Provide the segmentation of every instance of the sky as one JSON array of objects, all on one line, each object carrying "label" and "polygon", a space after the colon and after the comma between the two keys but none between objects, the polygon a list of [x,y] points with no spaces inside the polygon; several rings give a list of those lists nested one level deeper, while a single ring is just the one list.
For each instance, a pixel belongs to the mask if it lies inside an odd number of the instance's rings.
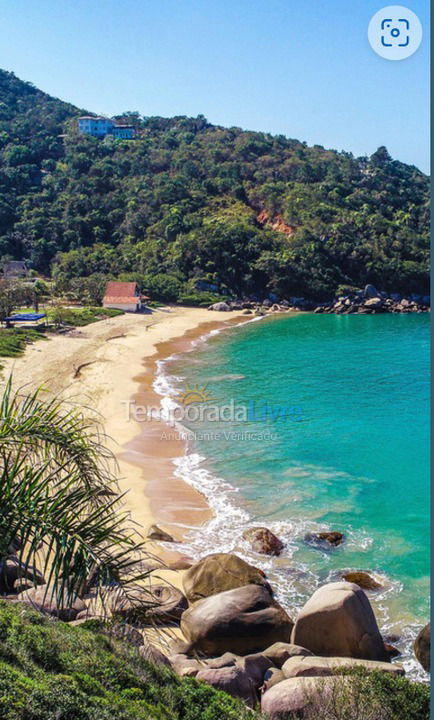
[{"label": "sky", "polygon": [[213,0],[73,0],[1,0],[0,9],[1,35],[0,66],[49,93],[92,112],[113,115],[129,110],[148,116],[205,115],[211,123],[269,132],[360,155],[369,155],[381,145],[386,145],[393,157],[429,172],[429,0],[408,1],[405,5],[418,15],[425,32],[421,47],[411,58],[393,63],[376,55],[367,41],[367,29],[371,15],[388,3],[375,0]]}]

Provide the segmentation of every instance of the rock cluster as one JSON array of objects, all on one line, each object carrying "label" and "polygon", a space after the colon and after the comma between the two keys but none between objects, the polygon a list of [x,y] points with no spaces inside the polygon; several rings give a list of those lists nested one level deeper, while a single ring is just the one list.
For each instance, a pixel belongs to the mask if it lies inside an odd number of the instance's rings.
[{"label": "rock cluster", "polygon": [[240,311],[247,315],[255,314],[260,316],[275,312],[290,311],[311,311],[318,313],[351,314],[404,313],[429,311],[430,305],[430,297],[416,294],[403,297],[400,293],[389,293],[377,290],[373,285],[366,285],[364,289],[350,291],[334,299],[323,302],[318,302],[302,297],[291,297],[287,299],[266,299],[262,301],[255,299],[240,299],[214,303],[207,309],[217,311],[229,311],[233,310]]}]

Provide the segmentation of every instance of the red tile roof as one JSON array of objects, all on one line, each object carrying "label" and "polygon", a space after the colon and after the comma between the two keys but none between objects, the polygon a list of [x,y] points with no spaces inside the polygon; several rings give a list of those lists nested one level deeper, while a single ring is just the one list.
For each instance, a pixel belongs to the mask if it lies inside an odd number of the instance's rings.
[{"label": "red tile roof", "polygon": [[130,300],[138,299],[137,283],[133,282],[127,282],[109,281],[107,284],[105,294],[105,299],[109,297],[112,298],[122,298],[124,301],[127,296]]}]

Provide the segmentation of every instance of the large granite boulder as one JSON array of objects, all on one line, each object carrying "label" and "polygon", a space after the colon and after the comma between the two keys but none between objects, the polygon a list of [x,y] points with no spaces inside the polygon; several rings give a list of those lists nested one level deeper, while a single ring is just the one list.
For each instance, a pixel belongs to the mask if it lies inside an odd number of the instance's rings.
[{"label": "large granite boulder", "polygon": [[43,613],[55,617],[66,622],[75,620],[77,616],[80,612],[86,611],[87,607],[85,603],[78,597],[66,598],[58,598],[56,592],[48,585],[43,585],[27,590],[17,595],[17,601],[22,602]]},{"label": "large granite boulder", "polygon": [[[304,711],[318,711],[316,717],[321,718],[329,699],[333,696],[334,689],[342,679],[337,677],[300,677],[285,680],[274,685],[263,694],[261,702],[261,710],[268,720],[288,720],[288,716],[300,718],[304,718]],[[308,716],[313,718],[314,712]]]},{"label": "large granite boulder", "polygon": [[216,669],[209,668],[202,670],[196,675],[196,679],[210,685],[216,689],[223,691],[234,697],[242,699],[249,707],[253,708],[257,703],[257,697],[254,685],[246,673],[239,667],[233,666]]},{"label": "large granite boulder", "polygon": [[430,623],[428,623],[420,632],[417,637],[414,644],[414,648],[416,657],[426,672],[430,672]]},{"label": "large granite boulder", "polygon": [[363,298],[368,299],[370,299],[375,298],[379,296],[379,293],[375,287],[371,284],[367,284],[364,289],[362,295],[363,293]]},{"label": "large granite boulder", "polygon": [[138,648],[139,655],[147,661],[155,665],[163,665],[172,668],[172,666],[169,660],[166,655],[153,645],[147,642],[143,642],[145,643]]},{"label": "large granite boulder", "polygon": [[255,585],[248,585],[216,594],[197,602],[182,614],[181,629],[190,647],[190,652],[202,652],[209,656],[219,655],[227,651],[243,655],[261,651],[278,641],[288,642],[293,626],[293,622],[280,605],[274,600],[267,588]]},{"label": "large granite boulder", "polygon": [[345,582],[337,582],[325,585],[317,590],[307,602],[300,612],[291,635],[291,642],[311,650],[316,655],[358,658],[386,662],[388,658],[372,608],[366,595],[358,585]]},{"label": "large granite boulder", "polygon": [[200,670],[207,669],[205,663],[198,659],[194,658],[190,658],[186,655],[182,653],[175,653],[168,658],[175,673],[182,677],[196,677],[196,676]]},{"label": "large granite boulder", "polygon": [[301,656],[313,656],[312,652],[300,646],[288,643],[281,642],[277,642],[264,650],[262,654],[271,660],[274,665],[280,669],[289,658]]},{"label": "large granite boulder", "polygon": [[284,545],[282,541],[271,531],[265,527],[255,527],[246,529],[243,533],[243,538],[249,542],[253,551],[262,554],[278,556],[282,552]]},{"label": "large granite boulder", "polygon": [[241,668],[248,676],[257,690],[261,688],[263,684],[265,675],[268,670],[274,666],[271,660],[261,653],[254,653],[241,658],[237,662],[237,666]]},{"label": "large granite boulder", "polygon": [[190,604],[205,598],[229,590],[245,586],[250,584],[269,587],[263,572],[243,560],[236,555],[224,553],[217,553],[205,557],[195,564],[184,574],[183,581],[184,592]]},{"label": "large granite boulder", "polygon": [[282,671],[286,678],[316,676],[328,676],[336,674],[338,668],[356,668],[360,667],[367,671],[378,671],[390,673],[396,675],[405,675],[402,665],[381,662],[377,662],[353,658],[335,657],[299,656],[290,658],[283,664]]}]

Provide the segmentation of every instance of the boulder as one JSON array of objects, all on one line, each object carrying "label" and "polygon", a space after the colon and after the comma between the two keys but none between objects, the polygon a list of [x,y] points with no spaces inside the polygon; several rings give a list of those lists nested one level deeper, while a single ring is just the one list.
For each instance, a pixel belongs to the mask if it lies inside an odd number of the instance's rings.
[{"label": "boulder", "polygon": [[193,659],[182,653],[175,653],[177,654],[170,655],[168,659],[175,673],[182,677],[195,677],[199,671],[205,669],[206,667],[205,663],[197,659]]},{"label": "boulder", "polygon": [[311,656],[314,654],[309,650],[300,646],[288,643],[278,642],[272,645],[263,651],[263,655],[270,659],[277,668],[281,668],[286,661],[290,658],[298,656]]},{"label": "boulder", "polygon": [[168,533],[161,529],[156,525],[152,525],[149,529],[147,536],[150,540],[169,542],[175,542],[174,538]]},{"label": "boulder", "polygon": [[379,294],[377,290],[372,284],[367,284],[369,285],[366,285],[363,291],[363,297],[366,299],[376,298],[380,295]]},{"label": "boulder", "polygon": [[261,702],[261,710],[268,720],[286,720],[290,717],[304,718],[304,711],[318,711],[308,717],[324,717],[323,712],[327,704],[327,700],[333,697],[333,691],[337,684],[348,681],[338,677],[302,677],[288,679],[277,683],[263,694]]},{"label": "boulder", "polygon": [[183,579],[184,592],[189,602],[189,604],[218,593],[252,584],[269,587],[262,571],[254,567],[237,556],[232,554],[218,553],[205,557],[185,572]]},{"label": "boulder", "polygon": [[356,584],[364,590],[380,590],[383,586],[367,573],[363,571],[350,571],[342,573],[342,577],[345,581]]},{"label": "boulder", "polygon": [[242,655],[261,651],[278,641],[288,642],[293,625],[292,621],[280,605],[274,601],[271,594],[267,588],[255,585],[246,586],[223,592],[198,601],[182,614],[181,629],[186,639],[190,644],[190,652],[202,652],[209,656],[215,656],[227,651]]},{"label": "boulder", "polygon": [[230,311],[231,309],[229,305],[225,302],[217,302],[208,307],[208,310],[224,312]]},{"label": "boulder", "polygon": [[233,667],[225,667],[217,669],[206,669],[202,670],[196,675],[196,679],[210,685],[216,689],[225,692],[233,697],[242,699],[250,708],[254,708],[257,703],[257,697],[253,683],[245,672],[240,668],[235,666]]},{"label": "boulder", "polygon": [[372,297],[374,298],[367,299],[364,304],[364,306],[373,309],[378,309],[382,308],[383,304],[383,302],[382,298],[378,297]]},{"label": "boulder", "polygon": [[283,664],[282,671],[286,678],[314,676],[328,676],[337,674],[338,669],[343,668],[356,668],[361,667],[367,671],[376,671],[387,672],[396,675],[404,675],[404,669],[399,665],[386,662],[377,662],[354,658],[336,657],[299,656],[290,658]]},{"label": "boulder", "polygon": [[138,649],[138,651],[141,657],[151,663],[157,665],[163,665],[172,668],[172,666],[169,660],[166,655],[153,645],[145,641]]},{"label": "boulder", "polygon": [[279,556],[285,546],[280,539],[275,534],[265,527],[254,527],[246,529],[243,533],[243,538],[250,543],[252,550],[260,554],[272,555]]},{"label": "boulder", "polygon": [[267,299],[265,299],[262,303],[263,307],[270,308],[271,308],[273,304],[271,300]]},{"label": "boulder", "polygon": [[317,590],[307,602],[300,612],[291,635],[291,642],[307,648],[316,655],[345,657],[387,662],[388,658],[372,608],[366,595],[358,585],[346,582],[337,582],[325,585]]},{"label": "boulder", "polygon": [[49,585],[42,585],[36,588],[33,588],[17,595],[17,600],[24,603],[45,614],[55,617],[66,622],[76,619],[77,615],[88,608],[86,605],[79,597],[66,598],[62,601],[56,597],[56,592]]},{"label": "boulder", "polygon": [[281,670],[272,666],[269,670],[267,670],[264,676],[264,680],[261,691],[264,693],[272,687],[282,681],[286,680],[285,676]]},{"label": "boulder", "polygon": [[242,314],[245,315],[249,315],[253,314],[253,311],[250,309],[245,309]]},{"label": "boulder", "polygon": [[262,687],[266,671],[273,667],[272,661],[264,655],[260,653],[254,653],[241,658],[237,661],[237,666],[241,668],[248,676],[251,680],[256,690],[258,690]]},{"label": "boulder", "polygon": [[338,531],[322,531],[320,532],[310,532],[305,535],[305,540],[308,544],[319,547],[323,549],[330,549],[330,547],[336,547],[342,544],[344,540],[344,534]]},{"label": "boulder", "polygon": [[237,663],[240,658],[236,654],[229,652],[225,652],[222,656],[205,661],[208,668],[217,669],[223,667],[233,666]]},{"label": "boulder", "polygon": [[430,623],[428,623],[419,633],[415,641],[414,646],[415,654],[417,659],[425,671],[430,672]]},{"label": "boulder", "polygon": [[23,584],[40,585],[45,584],[44,576],[39,571],[20,562],[17,557],[13,556],[0,562],[0,594],[10,593],[14,591],[23,592],[26,588],[18,586]]}]

